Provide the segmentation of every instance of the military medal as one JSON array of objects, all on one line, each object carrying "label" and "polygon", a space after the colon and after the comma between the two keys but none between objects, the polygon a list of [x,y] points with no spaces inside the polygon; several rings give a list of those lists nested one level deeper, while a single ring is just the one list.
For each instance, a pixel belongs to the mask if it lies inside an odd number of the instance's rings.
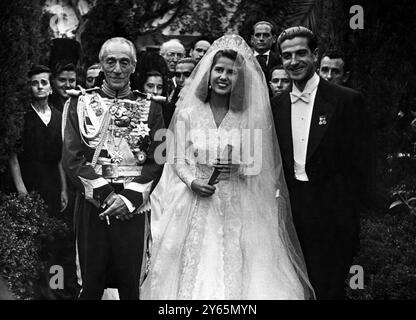
[{"label": "military medal", "polygon": [[143,151],[138,151],[136,155],[137,163],[140,165],[144,164],[147,158],[147,156],[145,152]]},{"label": "military medal", "polygon": [[122,162],[124,158],[124,156],[122,152],[118,150],[114,150],[113,152],[110,152],[111,161],[114,163],[118,164]]},{"label": "military medal", "polygon": [[140,122],[140,123],[136,128],[137,133],[138,131],[139,136],[143,137],[144,138],[149,135],[150,129],[147,123]]},{"label": "military medal", "polygon": [[[117,164],[121,163],[124,159],[124,155],[120,150],[120,145],[122,141],[123,137],[121,131],[116,129],[115,131],[113,128],[112,133],[112,138],[113,150],[109,152],[110,158],[111,156],[111,162]],[[115,139],[116,137],[119,138],[117,145]]]}]

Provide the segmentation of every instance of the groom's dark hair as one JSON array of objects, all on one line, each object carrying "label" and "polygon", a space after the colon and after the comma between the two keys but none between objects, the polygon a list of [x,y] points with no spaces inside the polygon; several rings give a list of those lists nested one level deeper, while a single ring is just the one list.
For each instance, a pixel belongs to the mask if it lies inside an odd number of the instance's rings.
[{"label": "groom's dark hair", "polygon": [[294,38],[297,37],[303,37],[307,39],[308,41],[308,46],[312,53],[313,52],[314,52],[318,46],[318,42],[316,37],[312,31],[305,27],[301,26],[297,26],[289,28],[288,28],[283,31],[279,36],[277,40],[277,42],[280,55],[281,53],[281,45],[285,40],[289,40]]}]

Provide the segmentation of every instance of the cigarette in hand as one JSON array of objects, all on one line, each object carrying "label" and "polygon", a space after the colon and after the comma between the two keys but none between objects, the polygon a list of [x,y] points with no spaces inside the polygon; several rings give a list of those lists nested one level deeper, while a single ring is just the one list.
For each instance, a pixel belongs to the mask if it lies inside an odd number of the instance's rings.
[{"label": "cigarette in hand", "polygon": [[111,225],[110,224],[109,216],[106,216],[106,219],[107,225]]}]

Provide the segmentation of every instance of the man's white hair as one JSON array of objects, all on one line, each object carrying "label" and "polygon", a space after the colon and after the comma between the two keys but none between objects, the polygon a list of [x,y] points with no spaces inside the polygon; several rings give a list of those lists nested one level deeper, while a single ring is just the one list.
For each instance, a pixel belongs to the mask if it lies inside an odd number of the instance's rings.
[{"label": "man's white hair", "polygon": [[171,40],[164,42],[161,46],[160,51],[160,55],[162,55],[162,56],[166,54],[167,50],[171,47],[175,46],[175,47],[179,46],[182,47],[184,54],[185,52],[185,48],[182,43],[181,43],[179,39],[171,39]]},{"label": "man's white hair", "polygon": [[107,40],[101,47],[99,54],[99,60],[101,63],[103,59],[107,48],[108,46],[109,45],[113,43],[124,44],[128,45],[130,49],[130,55],[132,59],[134,64],[136,64],[137,60],[136,48],[132,42],[122,37],[115,37]]}]

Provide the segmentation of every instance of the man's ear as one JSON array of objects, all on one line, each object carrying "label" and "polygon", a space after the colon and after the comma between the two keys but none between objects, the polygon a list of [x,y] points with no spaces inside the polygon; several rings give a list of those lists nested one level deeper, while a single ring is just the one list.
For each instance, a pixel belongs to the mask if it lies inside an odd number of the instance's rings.
[{"label": "man's ear", "polygon": [[252,45],[254,48],[254,35],[251,35],[250,40],[251,47]]},{"label": "man's ear", "polygon": [[319,49],[317,48],[313,51],[315,65],[316,64],[318,63],[319,52]]}]

